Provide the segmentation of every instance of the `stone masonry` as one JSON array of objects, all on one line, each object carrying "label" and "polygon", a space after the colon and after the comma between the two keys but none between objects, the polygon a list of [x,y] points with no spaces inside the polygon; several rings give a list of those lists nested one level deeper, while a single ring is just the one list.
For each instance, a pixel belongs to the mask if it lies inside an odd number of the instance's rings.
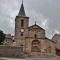
[{"label": "stone masonry", "polygon": [[12,58],[16,57],[14,58],[18,57],[16,58],[22,58],[23,56],[23,52],[22,47],[18,47],[6,46],[0,46],[0,57],[14,57]]}]

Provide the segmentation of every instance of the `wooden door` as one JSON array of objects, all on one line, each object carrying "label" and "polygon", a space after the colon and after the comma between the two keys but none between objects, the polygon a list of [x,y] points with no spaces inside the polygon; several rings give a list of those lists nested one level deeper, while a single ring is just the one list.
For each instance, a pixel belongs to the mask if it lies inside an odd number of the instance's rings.
[{"label": "wooden door", "polygon": [[40,52],[41,48],[40,50],[40,41],[38,40],[33,40],[32,43],[32,52]]},{"label": "wooden door", "polygon": [[35,45],[32,49],[32,52],[40,52],[40,49],[36,46]]}]

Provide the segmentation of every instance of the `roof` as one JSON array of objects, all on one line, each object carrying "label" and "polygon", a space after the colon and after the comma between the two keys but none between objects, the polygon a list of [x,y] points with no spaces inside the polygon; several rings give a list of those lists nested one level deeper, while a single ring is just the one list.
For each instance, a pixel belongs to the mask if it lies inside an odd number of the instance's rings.
[{"label": "roof", "polygon": [[31,29],[40,29],[45,30],[36,24],[33,25],[28,28]]},{"label": "roof", "polygon": [[51,40],[53,40],[53,38],[58,37],[60,37],[60,34],[55,34],[52,38]]},{"label": "roof", "polygon": [[60,34],[56,34],[53,36],[60,36]]},{"label": "roof", "polygon": [[56,43],[50,39],[46,37],[44,38],[46,39],[54,43]]},{"label": "roof", "polygon": [[23,2],[22,2],[20,10],[18,14],[18,16],[24,16],[25,17],[26,16],[24,8]]}]

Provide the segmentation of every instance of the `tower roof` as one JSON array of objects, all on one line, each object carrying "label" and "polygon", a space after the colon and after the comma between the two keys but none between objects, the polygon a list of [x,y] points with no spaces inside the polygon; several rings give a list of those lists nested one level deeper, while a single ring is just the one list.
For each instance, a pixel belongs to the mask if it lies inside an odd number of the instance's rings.
[{"label": "tower roof", "polygon": [[26,16],[24,8],[23,1],[22,2],[21,7],[19,12],[18,15],[19,16]]}]

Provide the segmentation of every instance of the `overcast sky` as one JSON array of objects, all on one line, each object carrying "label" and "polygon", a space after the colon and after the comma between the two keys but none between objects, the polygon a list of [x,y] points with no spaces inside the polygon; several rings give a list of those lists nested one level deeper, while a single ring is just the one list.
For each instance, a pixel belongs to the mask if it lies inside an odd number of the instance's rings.
[{"label": "overcast sky", "polygon": [[[46,36],[50,38],[56,33],[60,34],[60,0],[24,0],[24,3],[23,1],[25,10],[27,16],[30,17],[29,22],[30,27],[31,25],[35,24],[35,22],[36,20],[36,24],[42,27],[46,30]],[[9,34],[7,33],[14,35],[14,31],[15,21],[15,16],[17,16],[22,2],[22,0],[0,0],[0,30],[3,30],[5,32],[3,33]]]}]

